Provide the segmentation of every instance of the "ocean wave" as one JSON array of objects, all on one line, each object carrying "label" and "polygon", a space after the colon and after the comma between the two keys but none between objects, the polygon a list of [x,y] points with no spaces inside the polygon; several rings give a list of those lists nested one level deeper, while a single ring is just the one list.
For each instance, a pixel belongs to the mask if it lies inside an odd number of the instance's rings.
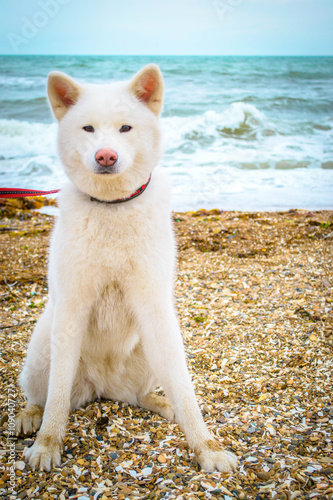
[{"label": "ocean wave", "polygon": [[257,95],[248,95],[242,99],[242,102],[247,103],[251,103],[254,105],[264,107],[264,109],[268,109],[275,114],[281,112],[281,110],[291,113],[295,112],[300,113],[304,116],[305,112],[310,116],[324,116],[333,112],[333,100],[326,96],[321,98],[306,96],[306,98],[279,95],[272,97],[261,97]]},{"label": "ocean wave", "polygon": [[54,174],[56,169],[55,170],[55,165],[57,162],[57,158],[48,156],[42,155],[33,158],[29,160],[24,164],[22,168],[18,170],[18,175],[25,177],[31,177],[50,176]]},{"label": "ocean wave", "polygon": [[308,100],[303,98],[286,96],[276,96],[268,98],[266,97],[261,97],[253,95],[249,95],[249,96],[244,97],[243,102],[253,102],[260,103],[258,102],[272,103],[276,102],[276,103],[280,102],[284,104],[289,105],[295,103],[307,104]]},{"label": "ocean wave", "polygon": [[30,99],[25,99],[14,95],[13,98],[1,101],[2,118],[8,120],[15,119],[19,121],[41,122],[50,123],[51,119],[51,112],[49,106],[48,106],[46,97],[38,97]]},{"label": "ocean wave", "polygon": [[2,112],[11,111],[11,113],[19,112],[22,116],[28,109],[37,109],[42,107],[48,109],[47,102],[47,97],[36,97],[31,99],[15,98],[10,99],[5,99],[1,101]]},{"label": "ocean wave", "polygon": [[2,119],[0,122],[0,148],[1,156],[5,159],[10,159],[20,157],[27,157],[45,155],[56,156],[56,124],[31,123],[23,121]]},{"label": "ocean wave", "polygon": [[298,79],[302,81],[311,80],[331,80],[332,76],[332,73],[330,68],[326,70],[328,71],[313,71],[311,72],[309,71],[291,70],[281,74],[282,78],[287,78],[295,80]]},{"label": "ocean wave", "polygon": [[179,147],[182,143],[191,141],[204,147],[222,137],[241,139],[256,139],[260,135],[267,136],[276,134],[275,127],[262,112],[252,105],[241,102],[234,102],[226,110],[221,113],[211,110],[207,111],[201,115],[185,117],[166,117],[162,121],[166,136],[167,145],[172,148]]},{"label": "ocean wave", "polygon": [[2,74],[0,77],[0,86],[3,86],[7,88],[9,87],[7,86],[24,87],[25,89],[34,87],[38,85],[46,86],[46,77],[36,76],[35,77],[31,76],[27,77],[28,76],[15,76]]}]

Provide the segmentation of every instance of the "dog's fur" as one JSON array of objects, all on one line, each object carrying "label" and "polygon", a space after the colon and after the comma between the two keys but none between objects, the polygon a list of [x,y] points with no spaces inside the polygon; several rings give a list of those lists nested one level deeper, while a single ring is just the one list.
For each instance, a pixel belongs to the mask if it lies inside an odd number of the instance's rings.
[{"label": "dog's fur", "polygon": [[[157,166],[162,153],[159,119],[163,97],[163,78],[157,65],[147,65],[131,81],[104,85],[80,85],[65,74],[54,72],[49,75],[48,94],[53,111],[59,123],[58,143],[60,156],[70,181],[62,190],[59,200],[60,214],[52,237],[49,266],[49,300],[45,311],[39,320],[32,336],[20,382],[27,399],[27,407],[17,416],[17,434],[28,434],[40,428],[34,445],[25,451],[26,458],[32,467],[47,471],[60,464],[61,447],[69,412],[99,397],[119,400],[151,410],[170,420],[175,420],[182,428],[202,467],[206,470],[234,471],[237,461],[233,454],[222,449],[206,427],[197,403],[186,364],[182,340],[173,304],[173,280],[175,249],[170,217],[170,196],[168,183],[163,172]],[[118,159],[108,173],[101,173],[94,154],[101,148],[111,148],[117,152]],[[90,197],[106,201],[127,197],[147,181],[152,172],[151,181],[146,190],[136,198],[121,204],[107,204],[94,201]],[[153,392],[159,383],[163,387],[169,400]],[[129,132],[119,132],[123,124],[133,126]],[[94,132],[83,130],[86,125],[94,126]]]}]

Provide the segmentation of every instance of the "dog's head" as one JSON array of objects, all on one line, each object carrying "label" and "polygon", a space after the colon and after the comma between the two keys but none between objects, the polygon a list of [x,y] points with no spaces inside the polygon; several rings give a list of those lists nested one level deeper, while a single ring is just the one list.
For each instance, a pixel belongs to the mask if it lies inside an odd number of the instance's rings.
[{"label": "dog's head", "polygon": [[62,72],[51,72],[48,79],[48,95],[53,112],[59,123],[58,144],[59,153],[69,177],[80,190],[94,196],[107,197],[122,180],[122,185],[137,187],[142,182],[146,181],[149,175],[158,162],[162,153],[159,117],[163,102],[163,78],[158,66],[151,64],[146,66],[128,82],[121,82],[99,85],[88,84],[82,85]]}]

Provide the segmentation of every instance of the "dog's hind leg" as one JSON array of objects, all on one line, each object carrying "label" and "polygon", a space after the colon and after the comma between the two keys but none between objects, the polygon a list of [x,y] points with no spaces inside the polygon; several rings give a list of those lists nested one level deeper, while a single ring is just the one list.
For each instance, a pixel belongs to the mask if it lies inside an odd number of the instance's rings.
[{"label": "dog's hind leg", "polygon": [[138,399],[138,405],[143,408],[156,413],[160,415],[164,418],[170,421],[174,421],[174,411],[168,399],[153,392],[151,392],[143,396],[138,396],[137,401]]},{"label": "dog's hind leg", "polygon": [[38,430],[41,424],[43,412],[47,397],[49,373],[50,369],[50,332],[52,327],[53,311],[51,303],[49,303],[46,308],[43,314],[38,321],[32,336],[28,349],[24,367],[20,376],[20,385],[27,399],[27,407],[19,413],[16,418],[16,435],[28,435]]},{"label": "dog's hind leg", "polygon": [[25,409],[20,412],[16,417],[16,421],[15,425],[16,429],[16,435],[30,435],[38,430],[40,427],[44,410],[44,408],[40,406],[36,405],[28,405]]}]

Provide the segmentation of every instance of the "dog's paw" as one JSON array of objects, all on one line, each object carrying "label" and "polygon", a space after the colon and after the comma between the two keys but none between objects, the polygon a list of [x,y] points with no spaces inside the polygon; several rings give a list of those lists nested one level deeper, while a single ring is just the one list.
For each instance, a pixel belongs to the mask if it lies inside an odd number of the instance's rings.
[{"label": "dog's paw", "polygon": [[24,453],[24,458],[29,464],[33,470],[37,470],[49,472],[53,468],[59,466],[61,462],[61,448],[59,443],[50,437],[37,438],[35,442],[30,448],[25,448]]},{"label": "dog's paw", "polygon": [[31,405],[26,408],[22,411],[16,416],[15,424],[15,428],[16,436],[23,435],[30,435],[35,432],[39,430],[41,423],[43,415],[43,408],[37,405]]},{"label": "dog's paw", "polygon": [[161,416],[167,420],[172,423],[175,422],[175,415],[173,407],[169,404],[165,406],[163,410],[160,411]]},{"label": "dog's paw", "polygon": [[205,442],[203,447],[196,453],[196,457],[201,467],[204,471],[209,472],[217,471],[231,473],[236,471],[238,461],[236,456],[232,453],[228,451],[223,449],[216,440],[212,439]]},{"label": "dog's paw", "polygon": [[138,397],[138,404],[142,407],[159,414],[160,415],[171,422],[175,422],[175,417],[174,410],[167,398],[163,396],[157,394],[152,391],[144,396]]},{"label": "dog's paw", "polygon": [[167,398],[162,396],[156,395],[156,413],[157,413],[167,420],[171,422],[175,422],[175,415],[174,410]]}]

